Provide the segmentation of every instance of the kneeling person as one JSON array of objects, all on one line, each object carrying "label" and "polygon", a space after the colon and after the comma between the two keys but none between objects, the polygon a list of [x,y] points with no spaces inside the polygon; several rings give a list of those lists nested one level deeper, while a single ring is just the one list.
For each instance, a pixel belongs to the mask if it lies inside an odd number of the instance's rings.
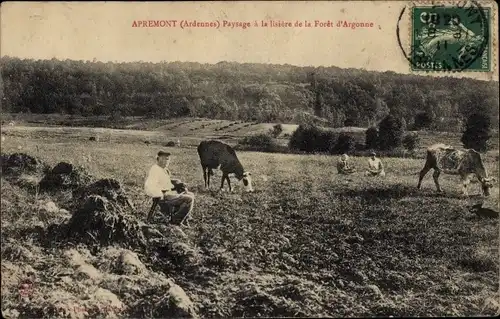
[{"label": "kneeling person", "polygon": [[381,177],[385,176],[385,171],[382,163],[380,159],[376,157],[376,153],[372,151],[371,156],[372,157],[368,160],[368,164],[369,168],[367,172],[366,170],[366,175],[369,176],[381,176]]},{"label": "kneeling person", "polygon": [[338,174],[351,174],[355,172],[356,171],[355,168],[350,166],[348,161],[349,159],[350,158],[346,155],[348,154],[342,154],[337,164],[337,168]]},{"label": "kneeling person", "polygon": [[153,198],[159,198],[159,204],[163,213],[167,212],[168,208],[172,206],[179,207],[172,218],[173,223],[181,225],[189,218],[194,204],[194,194],[185,189],[181,191],[177,185],[181,185],[180,181],[171,179],[171,175],[168,166],[170,162],[170,153],[160,151],[157,155],[157,163],[152,166],[149,171],[145,183],[144,188],[147,195]]}]

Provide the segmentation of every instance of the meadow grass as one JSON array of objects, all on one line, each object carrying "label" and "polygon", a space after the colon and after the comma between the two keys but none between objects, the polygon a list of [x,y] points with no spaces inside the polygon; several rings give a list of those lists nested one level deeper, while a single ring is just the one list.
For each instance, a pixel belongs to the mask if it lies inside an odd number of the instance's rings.
[{"label": "meadow grass", "polygon": [[[351,157],[353,164],[361,172],[348,176],[337,175],[335,167],[337,157],[331,156],[239,152],[238,156],[245,169],[253,173],[255,193],[242,193],[242,185],[233,179],[234,193],[216,192],[220,184],[220,171],[212,179],[212,190],[204,190],[201,167],[195,148],[162,147],[144,144],[134,132],[112,137],[109,141],[91,142],[78,131],[67,130],[57,135],[50,133],[11,134],[2,145],[2,153],[24,152],[38,157],[52,166],[63,160],[84,167],[96,178],[115,178],[122,183],[137,207],[137,218],[145,219],[150,203],[142,192],[145,175],[160,148],[169,150],[173,155],[170,167],[174,177],[183,180],[196,196],[192,227],[185,232],[204,261],[194,271],[185,265],[168,269],[174,261],[146,264],[155,271],[167,273],[183,287],[200,309],[202,316],[266,316],[288,315],[366,316],[489,315],[498,314],[499,251],[498,220],[474,218],[465,207],[478,201],[479,184],[471,184],[468,199],[461,196],[458,176],[442,175],[440,182],[445,194],[436,194],[431,172],[427,175],[420,192],[416,188],[418,173],[424,163],[414,159],[383,158],[388,176],[381,179],[365,177],[362,173],[367,165],[367,158]],[[2,231],[13,236],[22,236],[16,229],[37,219],[36,212],[31,210],[36,201],[27,193],[20,193],[2,180]],[[489,173],[498,176],[498,159],[492,153],[485,160]],[[498,210],[498,187],[486,202]],[[33,243],[34,253],[40,253]]]}]

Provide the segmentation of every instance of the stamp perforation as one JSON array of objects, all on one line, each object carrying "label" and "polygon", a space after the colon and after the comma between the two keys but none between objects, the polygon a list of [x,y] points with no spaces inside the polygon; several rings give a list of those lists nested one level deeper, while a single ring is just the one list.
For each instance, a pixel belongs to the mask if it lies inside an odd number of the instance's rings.
[{"label": "stamp perforation", "polygon": [[[467,4],[473,3],[473,1],[469,0],[442,0],[430,0],[432,1],[426,0],[415,0],[410,2],[414,3],[430,5],[441,4],[443,4],[455,5],[462,4],[468,5]],[[474,0],[474,2],[479,4],[481,5],[484,4],[490,4],[494,3],[494,1]]]}]

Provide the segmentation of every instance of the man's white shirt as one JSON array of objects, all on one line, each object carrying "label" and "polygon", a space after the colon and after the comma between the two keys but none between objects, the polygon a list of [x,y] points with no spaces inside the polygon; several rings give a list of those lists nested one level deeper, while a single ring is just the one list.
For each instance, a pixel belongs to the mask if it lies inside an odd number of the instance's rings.
[{"label": "man's white shirt", "polygon": [[172,190],[174,186],[173,187],[168,169],[160,167],[158,164],[154,164],[149,171],[144,185],[144,189],[146,194],[151,197],[162,197],[163,195],[162,190],[167,190],[166,195],[177,194],[175,190]]},{"label": "man's white shirt", "polygon": [[370,158],[368,161],[369,162],[369,166],[370,170],[376,171],[381,170],[383,170],[383,167],[381,162],[380,159],[377,158],[373,159]]}]

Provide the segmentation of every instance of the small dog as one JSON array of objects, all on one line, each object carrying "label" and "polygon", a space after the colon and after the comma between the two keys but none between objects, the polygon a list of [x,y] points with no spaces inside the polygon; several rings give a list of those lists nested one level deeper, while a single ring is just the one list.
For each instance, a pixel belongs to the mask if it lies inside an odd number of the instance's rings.
[{"label": "small dog", "polygon": [[499,212],[492,209],[482,207],[483,203],[479,203],[468,207],[469,211],[474,214],[475,214],[480,217],[494,218],[498,218],[499,216]]}]

